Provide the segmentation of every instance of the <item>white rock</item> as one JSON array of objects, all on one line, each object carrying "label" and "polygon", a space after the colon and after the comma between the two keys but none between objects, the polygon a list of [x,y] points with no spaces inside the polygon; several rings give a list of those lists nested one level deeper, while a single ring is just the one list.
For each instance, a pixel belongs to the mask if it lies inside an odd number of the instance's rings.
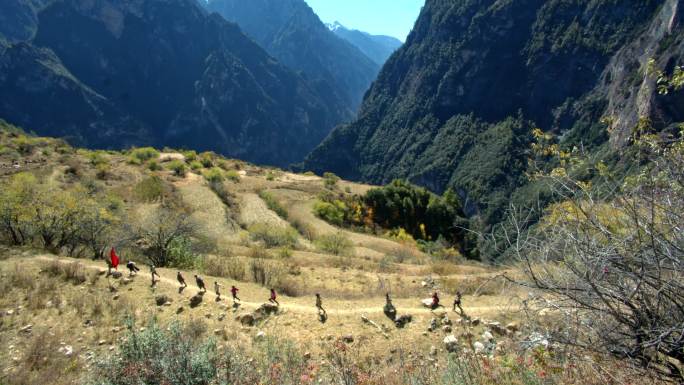
[{"label": "white rock", "polygon": [[482,335],[482,339],[487,342],[489,342],[493,340],[493,336],[491,332],[487,331],[485,331]]},{"label": "white rock", "polygon": [[98,346],[99,345],[101,346],[106,344],[108,342],[105,340],[99,340],[98,342]]},{"label": "white rock", "polygon": [[476,354],[480,354],[484,352],[485,346],[480,342],[478,341],[473,344],[473,348],[474,348]]},{"label": "white rock", "polygon": [[445,347],[448,352],[456,352],[460,348],[457,337],[453,335],[449,335],[444,338],[443,342]]},{"label": "white rock", "polygon": [[265,338],[266,337],[266,333],[262,331],[260,331],[256,334],[255,339],[257,340],[261,340]]}]

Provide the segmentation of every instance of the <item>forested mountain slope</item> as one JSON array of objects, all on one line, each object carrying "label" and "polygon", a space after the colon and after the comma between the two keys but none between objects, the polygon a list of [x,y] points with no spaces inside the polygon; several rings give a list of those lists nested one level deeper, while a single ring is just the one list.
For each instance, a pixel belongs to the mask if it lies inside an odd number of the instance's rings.
[{"label": "forested mountain slope", "polygon": [[319,172],[332,171],[346,178],[382,183],[395,178],[406,178],[437,191],[453,187],[466,202],[467,212],[489,224],[501,221],[505,208],[528,181],[526,175],[532,128],[537,127],[561,134],[565,145],[596,149],[608,140],[611,131],[615,144],[623,143],[640,116],[652,119],[655,129],[663,129],[680,120],[684,105],[678,93],[662,96],[656,94],[655,79],[647,70],[649,59],[654,58],[656,67],[670,72],[675,64],[684,62],[681,2],[676,0],[660,1],[562,1],[428,0],[406,43],[386,64],[366,97],[357,121],[337,128],[308,158],[303,167]]},{"label": "forested mountain slope", "polygon": [[29,46],[9,48],[0,60],[8,70],[0,74],[0,92],[5,96],[0,104],[0,117],[41,134],[65,136],[78,145],[113,148],[124,147],[133,143],[192,147],[201,150],[210,150],[256,162],[284,166],[300,159],[326,136],[331,128],[350,116],[344,107],[326,100],[332,91],[311,82],[276,61],[231,23],[216,15],[210,15],[193,0],[141,1],[103,1],[65,0],[51,3],[37,12],[37,28]]},{"label": "forested mountain slope", "polygon": [[304,0],[209,0],[206,5],[209,11],[218,13],[228,20],[236,23],[252,38],[283,64],[298,71],[302,71],[307,78],[330,90],[329,98],[343,101],[350,111],[356,111],[366,91],[378,73],[380,66],[361,52],[357,47],[337,36],[324,25]]}]

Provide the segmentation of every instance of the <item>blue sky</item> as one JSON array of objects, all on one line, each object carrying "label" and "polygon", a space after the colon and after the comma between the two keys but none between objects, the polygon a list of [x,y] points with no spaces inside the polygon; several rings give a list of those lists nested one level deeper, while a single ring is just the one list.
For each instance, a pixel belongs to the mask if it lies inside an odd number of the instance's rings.
[{"label": "blue sky", "polygon": [[403,41],[411,30],[425,0],[305,0],[323,22],[331,23],[337,20],[347,28],[361,30],[373,34],[387,35],[396,37]]}]

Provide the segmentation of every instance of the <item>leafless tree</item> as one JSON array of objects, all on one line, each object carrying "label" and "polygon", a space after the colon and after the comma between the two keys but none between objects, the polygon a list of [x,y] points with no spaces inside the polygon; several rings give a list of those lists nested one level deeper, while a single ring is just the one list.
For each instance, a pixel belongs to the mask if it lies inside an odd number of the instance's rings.
[{"label": "leafless tree", "polygon": [[[669,140],[651,136],[640,139],[641,155],[647,157],[637,173],[618,182],[607,176],[601,187],[575,180],[562,172],[550,173],[559,203],[547,208],[541,221],[531,228],[525,228],[526,215],[512,216],[505,239],[521,263],[527,279],[523,283],[539,290],[541,294],[536,299],[537,309],[544,308],[549,316],[562,317],[561,327],[551,332],[554,339],[565,345],[630,360],[643,369],[673,383],[680,383],[684,378],[684,145],[681,139]],[[596,168],[599,174],[608,172],[600,166]]]},{"label": "leafless tree", "polygon": [[175,239],[186,237],[192,237],[195,229],[193,224],[189,220],[188,214],[180,210],[163,207],[160,207],[143,220],[141,224],[136,231],[138,239],[138,243],[151,262],[157,266],[161,267],[166,266],[171,262],[170,257],[171,246]]}]

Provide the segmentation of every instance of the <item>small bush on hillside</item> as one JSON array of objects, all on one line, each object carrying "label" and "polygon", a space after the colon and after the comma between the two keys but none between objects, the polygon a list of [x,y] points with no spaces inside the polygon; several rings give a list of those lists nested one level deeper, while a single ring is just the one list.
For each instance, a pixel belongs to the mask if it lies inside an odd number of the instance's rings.
[{"label": "small bush on hillside", "polygon": [[203,167],[202,163],[198,161],[192,161],[190,162],[189,163],[189,167],[192,171],[196,171],[202,169]]},{"label": "small bush on hillside", "polygon": [[160,177],[156,176],[152,176],[142,180],[135,185],[134,189],[134,193],[137,199],[143,202],[152,202],[160,200],[164,195],[166,191],[166,187],[164,181]]},{"label": "small bush on hillside", "polygon": [[96,166],[109,164],[109,159],[105,152],[101,151],[100,151],[89,152],[88,157],[89,161],[91,165]]},{"label": "small bush on hillside", "polygon": [[225,175],[226,179],[227,179],[235,183],[239,183],[241,178],[240,177],[239,173],[235,170],[228,170]]},{"label": "small bush on hillside", "polygon": [[308,240],[313,242],[316,238],[316,232],[312,226],[304,222],[297,220],[293,220],[292,225],[302,236]]},{"label": "small bush on hillside", "polygon": [[339,256],[348,256],[353,255],[354,247],[353,243],[343,232],[338,232],[338,233],[320,236],[316,241],[316,245],[321,251]]},{"label": "small bush on hillside", "polygon": [[268,208],[276,213],[277,215],[286,220],[288,219],[289,215],[288,211],[281,205],[271,193],[265,190],[259,192],[260,198],[265,202]]},{"label": "small bush on hillside", "polygon": [[260,241],[264,243],[266,247],[270,248],[277,247],[285,247],[283,246],[293,247],[296,245],[298,236],[297,232],[291,228],[282,228],[264,223],[257,223],[249,227],[248,230],[253,241]]},{"label": "small bush on hillside", "polygon": [[222,257],[209,255],[204,257],[201,264],[201,268],[204,274],[217,277],[229,278],[234,280],[241,281],[245,278],[246,271],[244,262],[238,258],[234,257]]},{"label": "small bush on hillside", "polygon": [[214,167],[214,160],[216,156],[214,153],[209,152],[205,152],[199,155],[201,156],[199,157],[200,161],[205,168],[210,168]]},{"label": "small bush on hillside", "polygon": [[344,202],[337,200],[329,202],[318,200],[314,204],[314,209],[313,207],[314,214],[325,221],[337,226],[341,226],[344,224],[347,213],[347,207]]},{"label": "small bush on hillside", "polygon": [[206,180],[211,183],[219,183],[223,182],[225,178],[224,177],[223,172],[220,168],[216,167],[206,170],[203,174]]},{"label": "small bush on hillside", "polygon": [[107,163],[101,163],[103,164],[98,164],[96,167],[96,175],[97,179],[102,180],[106,180],[110,176],[111,168],[109,164]]},{"label": "small bush on hillside", "polygon": [[185,177],[185,176],[187,172],[187,167],[185,163],[179,160],[173,160],[167,164],[167,169],[171,170],[174,174],[176,176],[181,177]]},{"label": "small bush on hillside", "polygon": [[132,149],[129,153],[129,163],[136,165],[141,165],[149,160],[158,158],[160,154],[156,149],[149,147],[145,147],[141,148]]},{"label": "small bush on hillside", "polygon": [[160,171],[162,170],[162,166],[160,165],[158,161],[153,159],[149,161],[147,166],[150,171]]},{"label": "small bush on hillside", "polygon": [[184,155],[186,162],[190,163],[197,160],[198,159],[198,155],[196,151],[186,151],[182,153]]},{"label": "small bush on hillside", "polygon": [[340,179],[338,176],[333,173],[329,172],[325,172],[323,176],[324,180],[324,184],[327,189],[334,189]]},{"label": "small bush on hillside", "polygon": [[306,171],[308,172],[304,172],[303,175],[308,176],[316,176],[316,174],[315,173],[311,171]]},{"label": "small bush on hillside", "polygon": [[193,245],[190,239],[182,235],[171,240],[169,247],[169,266],[175,268],[189,270],[193,269],[197,266],[199,257],[193,252]]},{"label": "small bush on hillside", "polygon": [[283,281],[286,275],[286,270],[280,262],[263,259],[251,259],[249,265],[249,271],[252,281],[262,286],[271,287],[276,287]]}]

